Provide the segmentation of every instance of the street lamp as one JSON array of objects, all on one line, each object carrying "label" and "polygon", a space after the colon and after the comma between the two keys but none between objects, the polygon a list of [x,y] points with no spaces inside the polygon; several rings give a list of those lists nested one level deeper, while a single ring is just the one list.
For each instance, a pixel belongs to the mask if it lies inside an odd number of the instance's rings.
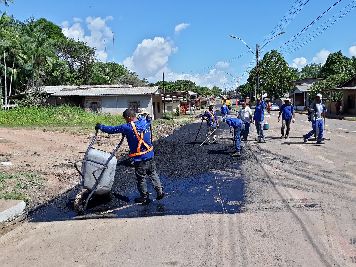
[{"label": "street lamp", "polygon": [[241,38],[234,35],[229,35],[231,38],[240,40],[248,49],[250,52],[256,56],[256,84],[254,98],[255,96],[255,100],[257,96],[257,91],[259,91],[259,54],[262,48],[263,48],[272,41],[279,36],[285,33],[286,32],[281,32],[277,34],[276,34],[267,40],[266,43],[263,44],[261,48],[260,48],[259,44],[256,44],[256,46],[255,53],[248,44]]}]

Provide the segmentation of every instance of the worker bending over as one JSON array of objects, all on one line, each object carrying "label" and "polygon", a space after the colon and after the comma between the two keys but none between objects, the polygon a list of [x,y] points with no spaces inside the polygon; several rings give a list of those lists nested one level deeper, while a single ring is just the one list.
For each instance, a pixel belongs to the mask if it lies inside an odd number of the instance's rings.
[{"label": "worker bending over", "polygon": [[239,118],[228,118],[224,120],[229,126],[230,127],[232,127],[234,131],[234,142],[236,150],[236,152],[231,156],[240,156],[241,154],[241,133],[244,129],[244,122]]},{"label": "worker bending over", "polygon": [[214,112],[214,106],[212,105],[210,105],[208,110],[206,110],[204,114],[202,116],[203,119],[207,121],[207,125],[208,129],[207,138],[209,139],[209,143],[215,143],[217,138],[215,133],[217,129],[219,126],[218,118],[216,112],[215,110]]}]

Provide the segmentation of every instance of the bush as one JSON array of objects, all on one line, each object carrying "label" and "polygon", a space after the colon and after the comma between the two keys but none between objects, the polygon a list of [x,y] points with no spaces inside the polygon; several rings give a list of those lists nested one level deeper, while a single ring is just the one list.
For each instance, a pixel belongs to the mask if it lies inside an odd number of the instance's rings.
[{"label": "bush", "polygon": [[93,127],[97,122],[110,125],[116,125],[124,123],[122,116],[87,112],[81,108],[69,106],[60,106],[58,107],[20,107],[9,110],[0,110],[0,125],[9,127],[20,126],[69,126],[67,127],[78,126],[88,128]]}]

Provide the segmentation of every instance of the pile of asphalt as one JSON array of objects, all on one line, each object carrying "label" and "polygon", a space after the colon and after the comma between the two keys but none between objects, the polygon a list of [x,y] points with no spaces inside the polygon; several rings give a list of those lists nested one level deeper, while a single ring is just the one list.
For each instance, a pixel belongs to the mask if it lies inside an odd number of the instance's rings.
[{"label": "pile of asphalt", "polygon": [[[225,170],[231,169],[234,164],[241,162],[243,158],[237,159],[230,156],[234,151],[232,135],[224,124],[217,132],[218,140],[217,144],[211,144],[207,143],[201,146],[199,145],[206,139],[207,129],[206,124],[201,125],[199,122],[185,125],[174,130],[171,135],[161,138],[154,142],[155,152],[155,161],[159,175],[163,178],[163,187],[165,180],[177,180],[188,179],[214,171]],[[112,193],[120,198],[114,197],[102,208],[106,209],[109,206],[116,206],[126,204],[120,196],[137,194],[136,183],[134,169],[127,157],[127,156],[118,159],[119,163],[116,170],[115,180],[112,191]],[[54,199],[36,208],[30,215],[34,220],[45,220],[45,216],[62,216],[63,212],[71,213],[73,210],[72,203],[79,189],[79,185]],[[48,214],[50,210],[51,215]]]}]

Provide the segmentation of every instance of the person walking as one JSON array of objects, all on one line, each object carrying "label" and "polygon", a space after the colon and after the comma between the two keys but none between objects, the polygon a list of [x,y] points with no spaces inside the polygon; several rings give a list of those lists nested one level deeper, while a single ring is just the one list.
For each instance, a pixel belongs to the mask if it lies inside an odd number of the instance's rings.
[{"label": "person walking", "polygon": [[207,121],[207,125],[208,129],[207,138],[209,139],[209,143],[216,143],[216,141],[217,137],[215,133],[217,129],[219,126],[218,118],[216,112],[215,110],[214,112],[214,107],[215,106],[211,105],[209,107],[202,116],[203,119]]},{"label": "person walking", "polygon": [[264,131],[263,133],[264,117],[264,112],[266,108],[266,104],[262,99],[262,97],[256,100],[256,105],[254,113],[253,120],[255,124],[257,133],[257,141],[261,143],[261,142],[265,142]]},{"label": "person walking", "polygon": [[239,118],[243,121],[244,125],[244,129],[241,133],[244,141],[248,141],[247,140],[249,133],[250,126],[252,118],[252,111],[249,106],[250,105],[245,102],[241,102],[241,107],[238,112],[238,118]]},{"label": "person walking", "polygon": [[220,110],[221,111],[222,119],[222,120],[226,119],[227,115],[229,114],[229,110],[226,104],[226,101],[224,100]]},{"label": "person walking", "polygon": [[310,132],[305,135],[303,135],[303,139],[305,143],[306,143],[311,136],[315,134],[317,137],[317,144],[321,144],[323,139],[324,124],[324,120],[326,112],[327,111],[325,106],[322,102],[322,96],[319,92],[319,94],[317,94],[315,98],[315,102],[314,102],[309,110],[310,116],[310,118],[312,122],[312,129]]},{"label": "person walking", "polygon": [[108,126],[98,123],[96,124],[95,129],[110,134],[122,133],[126,136],[130,151],[129,157],[133,159],[137,184],[137,188],[140,194],[140,197],[134,199],[136,203],[149,204],[150,202],[149,194],[147,188],[146,179],[149,178],[153,185],[156,192],[156,199],[161,200],[165,195],[161,182],[157,173],[156,166],[154,159],[154,150],[151,138],[151,119],[148,115],[137,118],[135,113],[132,109],[127,109],[122,113],[126,123],[116,126]]},{"label": "person walking", "polygon": [[[292,106],[289,98],[287,98],[284,100],[284,104],[281,106],[278,118],[278,122],[280,122],[280,118],[282,114],[282,121],[281,134],[281,138],[285,138],[287,139],[289,137],[290,129],[291,122],[295,123],[295,118],[294,107]],[[286,129],[286,134],[285,131],[285,127]]]},{"label": "person walking", "polygon": [[236,152],[231,156],[240,156],[241,154],[241,132],[243,131],[244,127],[244,122],[239,118],[228,118],[224,120],[228,125],[229,127],[233,128],[234,132],[234,141]]}]

